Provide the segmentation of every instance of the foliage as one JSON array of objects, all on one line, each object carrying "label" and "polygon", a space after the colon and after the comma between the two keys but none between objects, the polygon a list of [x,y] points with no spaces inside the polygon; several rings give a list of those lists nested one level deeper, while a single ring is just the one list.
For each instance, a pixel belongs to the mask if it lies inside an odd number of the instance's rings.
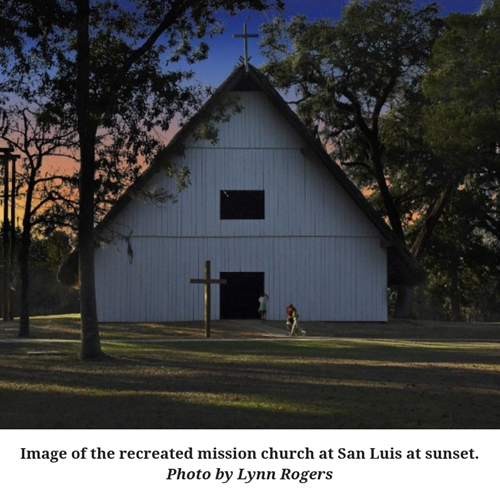
[{"label": "foliage", "polygon": [[289,23],[279,20],[268,23],[265,28],[264,53],[269,59],[264,68],[278,86],[297,94],[298,112],[310,126],[318,129],[326,144],[331,143],[332,153],[362,188],[378,190],[386,214],[395,233],[404,241],[401,217],[389,188],[390,181],[387,176],[385,158],[385,146],[381,132],[382,116],[398,105],[419,83],[434,40],[440,29],[436,4],[430,4],[418,10],[410,0],[377,0],[367,1],[355,0],[346,6],[339,21],[321,20],[309,23],[301,16],[295,18]]},{"label": "foliage", "polygon": [[101,356],[96,305],[94,271],[94,233],[96,177],[96,151],[100,143],[112,164],[123,163],[133,167],[141,155],[147,161],[153,158],[160,146],[156,130],[167,130],[174,115],[184,117],[200,104],[203,94],[201,86],[184,84],[193,74],[177,65],[181,60],[189,65],[207,57],[208,45],[202,38],[220,33],[222,28],[215,17],[222,9],[233,15],[243,8],[262,10],[274,4],[282,7],[282,2],[269,0],[172,0],[168,2],[157,0],[141,0],[123,3],[112,0],[93,2],[86,0],[61,1],[45,0],[44,6],[50,14],[39,15],[38,8],[23,0],[0,0],[0,11],[4,10],[6,16],[18,23],[16,31],[31,42],[24,44],[24,57],[18,57],[4,72],[10,77],[6,90],[20,93],[24,88],[17,85],[18,76],[28,74],[20,80],[30,79],[31,88],[44,88],[49,119],[69,124],[78,134],[80,154],[78,250],[80,277],[82,328],[82,358],[92,358]]},{"label": "foliage", "polygon": [[206,89],[193,81],[194,74],[188,65],[206,58],[208,53],[207,39],[221,33],[223,28],[215,15],[222,9],[233,15],[243,8],[263,9],[276,2],[268,0],[212,0],[208,1],[180,0],[170,1],[146,0],[124,3],[108,0],[91,3],[86,11],[85,1],[70,1],[44,0],[44,11],[51,9],[49,17],[36,6],[23,0],[0,2],[5,14],[21,23],[17,30],[18,36],[26,35],[37,43],[25,43],[23,57],[3,68],[3,91],[33,99],[35,95],[43,99],[46,119],[62,123],[78,131],[78,109],[82,80],[78,81],[79,49],[76,42],[82,11],[88,13],[88,91],[86,112],[89,119],[88,127],[96,131],[96,149],[102,169],[96,182],[107,188],[123,183],[114,175],[106,176],[106,172],[115,165],[124,165],[133,170],[140,168],[140,164],[149,163],[163,144],[163,133],[169,130],[172,121],[185,119],[195,111],[207,96]]},{"label": "foliage", "polygon": [[[357,0],[348,3],[338,21],[326,19],[308,23],[302,15],[288,23],[280,19],[265,26],[264,54],[269,58],[264,68],[278,86],[297,96],[295,102],[299,113],[307,124],[316,130],[333,156],[360,188],[370,195],[381,216],[385,217],[403,245],[412,245],[412,253],[419,258],[431,235],[455,185],[448,181],[430,190],[430,182],[435,175],[433,171],[446,167],[429,150],[422,137],[422,128],[419,118],[424,100],[421,91],[421,84],[433,44],[443,27],[436,3],[417,8],[411,0]],[[403,285],[398,287],[396,316],[412,317],[411,290]],[[415,218],[420,218],[420,224],[416,232]],[[447,179],[446,174],[440,174],[441,179]]]},{"label": "foliage", "polygon": [[424,263],[429,270],[427,283],[419,292],[418,304],[419,316],[437,319],[479,321],[491,321],[498,317],[500,310],[498,305],[500,298],[500,248],[498,240],[490,236],[481,228],[480,221],[482,216],[481,211],[477,209],[478,201],[467,189],[460,189],[454,194],[441,219],[439,229],[433,237],[429,251],[424,258]]},{"label": "foliage", "polygon": [[460,174],[461,182],[481,199],[483,216],[478,222],[485,229],[499,238],[500,234],[497,193],[500,176],[500,63],[498,59],[498,47],[500,43],[500,1],[486,2],[483,8],[477,15],[453,14],[447,18],[445,32],[435,45],[430,63],[430,70],[424,81],[424,90],[432,102],[427,108],[425,116],[429,142],[435,152],[446,158]]},{"label": "foliage", "polygon": [[[0,137],[21,156],[21,162],[16,167],[16,202],[22,209],[22,233],[16,248],[19,261],[19,301],[19,337],[29,337],[30,300],[34,294],[30,291],[30,254],[33,231],[50,234],[57,228],[65,226],[71,227],[77,217],[74,174],[71,178],[71,167],[57,169],[51,164],[46,164],[57,159],[71,164],[75,163],[74,152],[76,147],[75,132],[45,119],[43,108],[31,108],[17,103],[4,110],[2,117]],[[56,280],[54,274],[44,279],[48,284]],[[47,294],[41,296],[48,298]]]},{"label": "foliage", "polygon": [[496,1],[476,15],[452,14],[446,20],[446,30],[435,45],[430,62],[430,70],[425,79],[424,89],[432,101],[427,114],[427,123],[429,140],[437,152],[445,154],[457,165],[466,164],[469,169],[483,166],[498,171],[498,154],[497,147],[500,134],[500,122],[498,118],[498,111],[500,103],[500,62],[498,58],[498,47],[500,43],[500,2]]},{"label": "foliage", "polygon": [[[386,176],[390,183],[391,194],[401,215],[401,222],[405,230],[407,241],[411,244],[415,239],[425,218],[425,211],[429,205],[439,194],[448,179],[449,173],[441,158],[434,154],[425,140],[425,126],[423,120],[423,108],[427,101],[424,97],[419,86],[407,90],[407,93],[380,118],[380,134],[381,140],[384,145],[384,163]],[[383,205],[379,194],[376,190],[370,198],[382,210]]]},{"label": "foliage", "polygon": [[[42,315],[75,312],[79,311],[78,292],[59,283],[56,278],[59,267],[71,249],[72,242],[68,235],[63,232],[57,231],[44,237],[35,237],[31,243],[29,267],[30,277],[29,299],[30,305],[30,311],[33,316]],[[16,287],[16,295],[20,291]]]},{"label": "foliage", "polygon": [[[339,21],[321,20],[310,23],[302,16],[288,23],[281,19],[270,23],[265,27],[264,53],[268,59],[265,68],[277,85],[289,92],[303,118],[321,137],[333,156],[369,197],[372,203],[428,271],[428,283],[419,290],[419,311],[423,314],[435,314],[421,305],[428,299],[441,318],[456,319],[474,309],[486,314],[486,304],[477,305],[481,283],[487,283],[490,299],[496,298],[498,270],[496,264],[498,251],[490,235],[500,236],[498,211],[499,147],[498,96],[500,69],[497,53],[500,42],[500,1],[489,2],[478,15],[452,15],[443,22],[438,15],[435,3],[418,9],[413,2],[404,0],[358,0],[347,4]],[[396,315],[411,315],[411,295],[402,288],[401,303],[398,296]]]},{"label": "foliage", "polygon": [[78,158],[75,150],[77,145],[75,132],[45,120],[43,108],[18,103],[4,108],[0,121],[0,138],[16,152],[21,155],[21,161],[17,163],[16,175],[17,179],[17,198],[24,211],[23,224],[30,232],[32,227],[38,227],[38,231],[50,232],[62,226],[77,226],[72,222],[76,217],[75,206],[75,165]]},{"label": "foliage", "polygon": [[430,69],[424,80],[424,91],[430,102],[425,108],[424,119],[427,140],[434,153],[446,159],[461,187],[443,221],[442,231],[436,237],[428,263],[434,271],[427,291],[436,303],[443,303],[443,299],[458,294],[455,305],[466,318],[488,318],[499,313],[496,305],[500,286],[498,260],[499,256],[500,224],[498,193],[500,174],[500,113],[500,64],[498,58],[498,48],[500,44],[500,1],[484,2],[483,8],[475,15],[453,14],[446,19],[446,29],[434,46],[429,64]]}]

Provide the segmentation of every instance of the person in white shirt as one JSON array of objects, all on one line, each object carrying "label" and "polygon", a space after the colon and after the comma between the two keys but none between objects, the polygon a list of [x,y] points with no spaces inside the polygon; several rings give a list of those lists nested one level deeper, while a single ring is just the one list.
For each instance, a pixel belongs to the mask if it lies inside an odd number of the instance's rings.
[{"label": "person in white shirt", "polygon": [[259,298],[259,307],[258,311],[260,315],[261,321],[265,321],[267,312],[267,303],[269,299],[268,295],[267,294],[263,292]]}]

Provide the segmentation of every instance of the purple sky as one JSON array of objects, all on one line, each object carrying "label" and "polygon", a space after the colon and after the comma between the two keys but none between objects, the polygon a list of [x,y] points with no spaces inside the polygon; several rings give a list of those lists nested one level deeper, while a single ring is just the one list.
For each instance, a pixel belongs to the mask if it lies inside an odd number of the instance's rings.
[{"label": "purple sky", "polygon": [[[211,49],[209,59],[195,66],[196,79],[203,83],[218,86],[230,73],[238,61],[239,56],[243,54],[243,40],[231,38],[233,34],[243,33],[243,23],[247,23],[248,33],[259,33],[259,26],[274,17],[275,13],[267,12],[263,14],[247,11],[233,18],[223,15],[221,19],[225,22],[227,27],[225,33],[210,41]],[[311,20],[327,17],[339,18],[342,8],[350,0],[284,0],[286,5],[285,17],[292,17],[298,14],[304,14]],[[460,12],[471,13],[476,12],[480,7],[483,0],[442,0],[437,2],[441,7],[443,17],[453,12]],[[263,63],[259,48],[257,39],[249,39],[249,53],[252,58],[251,63],[257,66]],[[423,5],[431,2],[427,0],[415,0],[415,5]]]}]

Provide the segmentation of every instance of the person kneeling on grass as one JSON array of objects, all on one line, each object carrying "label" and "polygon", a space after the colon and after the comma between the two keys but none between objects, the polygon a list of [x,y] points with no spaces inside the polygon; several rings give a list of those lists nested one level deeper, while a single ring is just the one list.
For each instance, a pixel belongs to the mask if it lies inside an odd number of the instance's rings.
[{"label": "person kneeling on grass", "polygon": [[305,335],[306,331],[301,329],[298,322],[299,315],[296,308],[290,303],[287,307],[287,317],[286,324],[289,337],[290,336],[299,335],[297,334]]}]

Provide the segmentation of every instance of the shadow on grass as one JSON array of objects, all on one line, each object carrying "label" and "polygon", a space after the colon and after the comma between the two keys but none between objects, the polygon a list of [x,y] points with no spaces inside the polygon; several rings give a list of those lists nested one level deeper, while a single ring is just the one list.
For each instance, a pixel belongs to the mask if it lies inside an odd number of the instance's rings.
[{"label": "shadow on grass", "polygon": [[315,343],[268,342],[228,343],[206,342],[184,344],[104,344],[105,350],[114,357],[106,362],[90,363],[76,360],[76,346],[60,346],[59,355],[30,355],[26,346],[9,344],[0,357],[0,427],[5,428],[496,428],[500,419],[500,370],[495,362],[500,352],[499,345],[460,343],[432,348],[432,344],[334,341]]}]

